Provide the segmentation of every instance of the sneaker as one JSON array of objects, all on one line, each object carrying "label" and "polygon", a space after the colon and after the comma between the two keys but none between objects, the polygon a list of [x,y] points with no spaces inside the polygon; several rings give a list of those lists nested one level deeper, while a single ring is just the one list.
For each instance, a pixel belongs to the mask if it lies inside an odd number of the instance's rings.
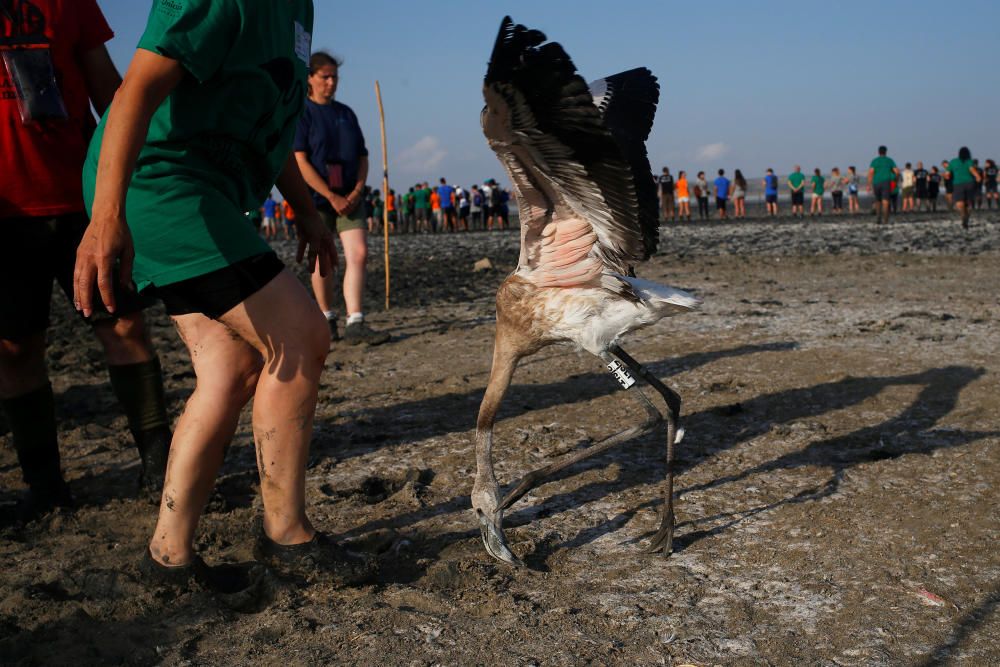
[{"label": "sneaker", "polygon": [[331,341],[340,341],[341,337],[338,329],[337,320],[335,319],[328,319],[328,324],[330,329]]},{"label": "sneaker", "polygon": [[212,587],[211,568],[196,554],[190,563],[178,566],[169,566],[161,564],[154,559],[147,546],[144,556],[139,565],[139,571],[144,581],[149,584],[160,587],[182,590],[208,589]]},{"label": "sneaker", "polygon": [[344,333],[343,340],[349,344],[354,345],[365,343],[369,345],[378,345],[387,342],[390,338],[390,334],[373,330],[363,321],[347,324]]},{"label": "sneaker", "polygon": [[304,543],[292,545],[280,545],[268,538],[261,527],[254,549],[255,558],[281,576],[303,578],[309,581],[316,579],[332,579],[335,584],[347,586],[372,582],[377,572],[377,565],[374,559],[368,555],[352,552],[339,545],[324,533],[316,531],[312,539]]}]

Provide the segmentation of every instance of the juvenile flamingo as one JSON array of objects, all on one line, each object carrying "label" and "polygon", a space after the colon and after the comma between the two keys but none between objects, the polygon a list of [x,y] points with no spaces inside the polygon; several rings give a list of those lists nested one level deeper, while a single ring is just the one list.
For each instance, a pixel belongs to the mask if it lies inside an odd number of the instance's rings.
[{"label": "juvenile flamingo", "polygon": [[678,438],[680,398],[618,346],[619,337],[667,316],[696,308],[701,301],[685,291],[636,278],[633,266],[654,253],[658,242],[658,205],[645,147],[660,92],[655,77],[643,67],[598,80],[589,89],[560,45],[506,17],[502,22],[485,78],[482,124],[488,142],[508,172],[518,202],[521,228],[521,247],[518,267],[498,289],[496,338],[491,373],[478,416],[476,435],[477,473],[471,497],[487,552],[499,560],[515,565],[524,565],[508,546],[502,527],[503,511],[546,478],[568,466],[655,429],[665,418],[641,391],[635,391],[648,416],[644,422],[563,457],[525,476],[501,498],[492,460],[493,430],[497,411],[520,359],[556,342],[570,342],[602,359],[626,389],[636,382],[629,372],[639,376],[661,394],[667,405],[667,468],[661,524],[647,551],[671,553],[673,530],[673,449]]}]

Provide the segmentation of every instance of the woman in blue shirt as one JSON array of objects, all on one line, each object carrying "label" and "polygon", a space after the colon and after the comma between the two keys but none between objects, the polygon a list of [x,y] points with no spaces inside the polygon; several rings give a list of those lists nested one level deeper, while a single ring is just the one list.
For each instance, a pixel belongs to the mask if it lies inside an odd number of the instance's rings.
[{"label": "woman in blue shirt", "polygon": [[[362,302],[367,260],[367,235],[363,202],[368,170],[368,153],[356,115],[348,106],[334,100],[339,78],[340,62],[325,52],[316,52],[310,56],[308,82],[308,99],[296,133],[293,149],[300,171],[312,191],[316,207],[329,228],[337,230],[345,257],[343,292],[347,315],[343,339],[350,344],[366,343],[376,345],[389,341],[389,334],[372,330],[364,321]],[[338,339],[334,275],[323,276],[314,270],[311,282],[316,298],[328,321],[333,339]]]}]

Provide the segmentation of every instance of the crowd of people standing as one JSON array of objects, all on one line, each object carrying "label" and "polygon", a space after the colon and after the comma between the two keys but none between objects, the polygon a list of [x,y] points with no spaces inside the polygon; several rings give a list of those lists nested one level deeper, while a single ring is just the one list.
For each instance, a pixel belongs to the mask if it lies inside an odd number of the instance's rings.
[{"label": "crowd of people standing", "polygon": [[[855,166],[849,166],[845,172],[834,166],[827,175],[817,167],[808,177],[797,164],[784,182],[793,217],[805,218],[805,201],[808,190],[810,216],[820,216],[826,212],[826,200],[830,200],[830,212],[834,214],[855,214],[861,211],[859,200],[862,189],[874,199],[873,210],[885,222],[890,213],[903,212],[937,211],[942,191],[947,208],[958,210],[966,227],[972,210],[1000,208],[997,165],[993,159],[987,159],[982,167],[966,146],[960,149],[956,158],[925,168],[923,162],[917,160],[915,169],[909,161],[901,171],[882,145],[870,164],[866,176],[860,176]],[[715,180],[709,181],[704,171],[699,171],[691,183],[685,171],[679,171],[675,179],[668,167],[663,167],[662,173],[656,176],[662,220],[667,222],[692,221],[691,202],[696,203],[698,220],[710,220],[713,202],[718,220],[745,218],[748,181],[738,168],[730,180],[723,169],[719,169]],[[760,182],[766,216],[778,217],[782,188],[782,182],[771,167]]]}]

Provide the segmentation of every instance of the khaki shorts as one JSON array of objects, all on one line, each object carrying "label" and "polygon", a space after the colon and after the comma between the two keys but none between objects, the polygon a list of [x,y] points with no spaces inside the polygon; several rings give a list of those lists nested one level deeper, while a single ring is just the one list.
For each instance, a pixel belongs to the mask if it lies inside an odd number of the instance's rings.
[{"label": "khaki shorts", "polygon": [[347,231],[355,229],[366,229],[367,227],[362,210],[362,206],[359,205],[352,213],[346,216],[339,216],[334,211],[324,209],[319,211],[320,216],[331,231],[335,230],[338,234]]}]

